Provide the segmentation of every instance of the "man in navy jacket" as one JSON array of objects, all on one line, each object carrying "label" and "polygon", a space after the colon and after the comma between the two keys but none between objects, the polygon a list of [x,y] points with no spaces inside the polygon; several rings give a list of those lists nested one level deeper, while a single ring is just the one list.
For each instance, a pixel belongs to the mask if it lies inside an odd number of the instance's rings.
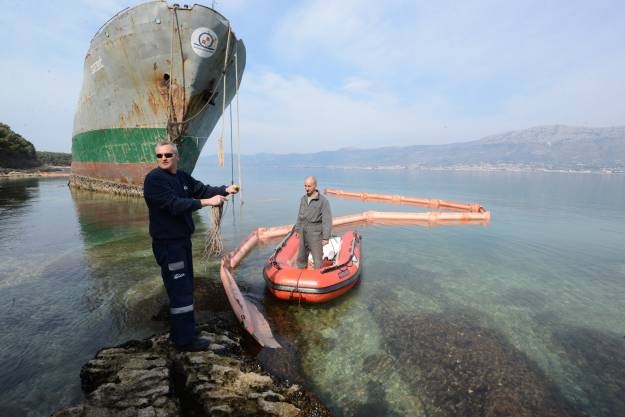
[{"label": "man in navy jacket", "polygon": [[178,170],[179,157],[176,144],[166,141],[160,141],[155,148],[158,167],[154,169],[144,178],[144,197],[149,210],[149,231],[152,238],[152,246],[155,259],[160,267],[164,284],[169,298],[171,330],[170,336],[179,351],[192,351],[205,350],[208,346],[208,341],[195,337],[195,321],[193,301],[193,270],[191,236],[195,229],[192,212],[206,206],[220,206],[225,200],[227,195],[237,193],[238,189],[235,185],[215,187],[201,183],[185,172]]}]

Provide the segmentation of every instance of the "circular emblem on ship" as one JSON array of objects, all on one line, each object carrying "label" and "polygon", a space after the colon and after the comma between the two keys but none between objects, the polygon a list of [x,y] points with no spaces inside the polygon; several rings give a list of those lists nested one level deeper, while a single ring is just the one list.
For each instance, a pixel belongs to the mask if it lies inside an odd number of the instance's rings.
[{"label": "circular emblem on ship", "polygon": [[207,58],[213,55],[217,49],[218,41],[217,35],[211,29],[204,27],[199,28],[195,29],[191,37],[191,45],[194,52],[199,56],[203,58]]}]

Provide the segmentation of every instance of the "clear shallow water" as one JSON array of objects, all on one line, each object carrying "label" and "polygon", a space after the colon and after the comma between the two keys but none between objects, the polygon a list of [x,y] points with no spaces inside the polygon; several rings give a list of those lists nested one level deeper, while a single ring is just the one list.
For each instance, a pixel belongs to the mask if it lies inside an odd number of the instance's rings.
[{"label": "clear shallow water", "polygon": [[[236,274],[241,286],[265,313],[280,341],[291,353],[290,365],[306,378],[311,388],[340,416],[407,416],[468,414],[483,415],[492,410],[521,415],[534,403],[534,415],[560,415],[625,416],[625,319],[625,176],[533,173],[468,173],[413,171],[340,171],[291,170],[287,177],[282,170],[248,170],[243,180],[243,208],[229,203],[222,226],[226,248],[234,248],[254,227],[293,223],[305,174],[316,173],[320,186],[481,203],[492,211],[493,221],[487,226],[412,227],[363,227],[363,268],[361,284],[343,298],[320,306],[291,305],[274,300],[266,293],[260,268],[273,247],[265,245],[247,257]],[[2,306],[0,344],[2,373],[12,377],[0,379],[0,415],[49,415],[53,410],[81,399],[79,369],[100,347],[166,330],[165,324],[150,320],[165,298],[147,234],[147,213],[143,201],[68,190],[63,179],[0,180],[0,302]],[[399,207],[330,199],[335,216],[368,210],[409,210]],[[229,182],[229,171],[200,167],[194,175],[214,184]],[[195,248],[200,248],[209,213],[205,210],[198,215]],[[260,356],[269,367],[278,365],[274,355],[263,352]],[[208,279],[220,281],[214,270]]]}]

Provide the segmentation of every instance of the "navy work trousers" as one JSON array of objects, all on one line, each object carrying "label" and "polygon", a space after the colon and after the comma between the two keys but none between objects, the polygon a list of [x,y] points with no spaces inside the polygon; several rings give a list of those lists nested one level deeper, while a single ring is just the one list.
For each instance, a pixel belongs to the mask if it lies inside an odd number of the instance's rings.
[{"label": "navy work trousers", "polygon": [[195,332],[195,321],[193,301],[193,294],[194,286],[193,279],[192,246],[190,238],[180,240],[153,240],[152,245],[154,256],[160,267],[164,285],[169,298],[171,331],[170,336],[175,345],[179,347],[192,343]]}]

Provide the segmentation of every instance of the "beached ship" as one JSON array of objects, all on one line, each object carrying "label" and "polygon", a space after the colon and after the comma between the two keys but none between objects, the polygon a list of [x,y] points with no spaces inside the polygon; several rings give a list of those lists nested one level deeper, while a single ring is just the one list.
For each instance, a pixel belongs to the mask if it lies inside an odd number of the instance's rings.
[{"label": "beached ship", "polygon": [[155,166],[154,147],[158,140],[168,138],[178,144],[181,168],[191,174],[202,149],[224,110],[230,103],[237,92],[245,65],[245,48],[243,42],[236,38],[227,19],[211,8],[200,5],[171,5],[164,1],[154,1],[123,10],[102,26],[93,38],[85,58],[83,83],[75,116],[72,143],[72,176],[69,184],[80,187],[140,195],[144,177]]}]

